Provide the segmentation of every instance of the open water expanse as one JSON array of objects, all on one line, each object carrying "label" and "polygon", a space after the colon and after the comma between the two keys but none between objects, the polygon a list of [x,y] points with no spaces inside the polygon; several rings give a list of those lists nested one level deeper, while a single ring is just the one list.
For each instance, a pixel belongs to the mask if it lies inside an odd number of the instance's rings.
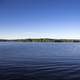
[{"label": "open water expanse", "polygon": [[8,42],[0,42],[0,80],[80,80],[80,43],[24,43]]}]

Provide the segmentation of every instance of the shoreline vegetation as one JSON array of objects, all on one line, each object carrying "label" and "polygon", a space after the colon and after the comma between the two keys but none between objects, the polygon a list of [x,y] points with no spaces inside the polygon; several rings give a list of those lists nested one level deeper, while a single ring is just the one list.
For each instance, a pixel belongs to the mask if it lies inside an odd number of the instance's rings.
[{"label": "shoreline vegetation", "polygon": [[44,38],[39,38],[37,39],[15,39],[11,40],[7,39],[0,39],[0,42],[80,42],[80,40],[78,39],[56,39]]}]

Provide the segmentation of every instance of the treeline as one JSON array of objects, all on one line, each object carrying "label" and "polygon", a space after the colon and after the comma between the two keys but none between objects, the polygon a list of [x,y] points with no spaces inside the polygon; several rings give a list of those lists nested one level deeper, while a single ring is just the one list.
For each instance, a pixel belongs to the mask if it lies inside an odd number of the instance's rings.
[{"label": "treeline", "polygon": [[10,40],[4,39],[0,39],[0,42],[80,42],[80,40],[70,39],[53,39],[45,38],[41,38],[39,39],[20,39]]}]

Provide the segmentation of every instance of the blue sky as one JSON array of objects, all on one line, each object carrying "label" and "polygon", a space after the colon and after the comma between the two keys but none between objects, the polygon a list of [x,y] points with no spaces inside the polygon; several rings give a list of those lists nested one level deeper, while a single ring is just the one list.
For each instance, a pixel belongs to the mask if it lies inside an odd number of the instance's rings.
[{"label": "blue sky", "polygon": [[0,38],[6,38],[10,39],[19,38],[73,38],[80,39],[80,0],[0,0]]}]

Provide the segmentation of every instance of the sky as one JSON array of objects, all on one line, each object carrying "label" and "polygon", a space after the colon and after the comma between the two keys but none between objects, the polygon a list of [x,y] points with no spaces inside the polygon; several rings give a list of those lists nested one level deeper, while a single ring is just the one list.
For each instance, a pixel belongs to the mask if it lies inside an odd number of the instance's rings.
[{"label": "sky", "polygon": [[64,39],[62,38],[69,39],[80,39],[80,0],[0,0],[0,39],[12,39],[19,38],[17,39],[22,38],[55,38],[62,39],[60,38]]}]

